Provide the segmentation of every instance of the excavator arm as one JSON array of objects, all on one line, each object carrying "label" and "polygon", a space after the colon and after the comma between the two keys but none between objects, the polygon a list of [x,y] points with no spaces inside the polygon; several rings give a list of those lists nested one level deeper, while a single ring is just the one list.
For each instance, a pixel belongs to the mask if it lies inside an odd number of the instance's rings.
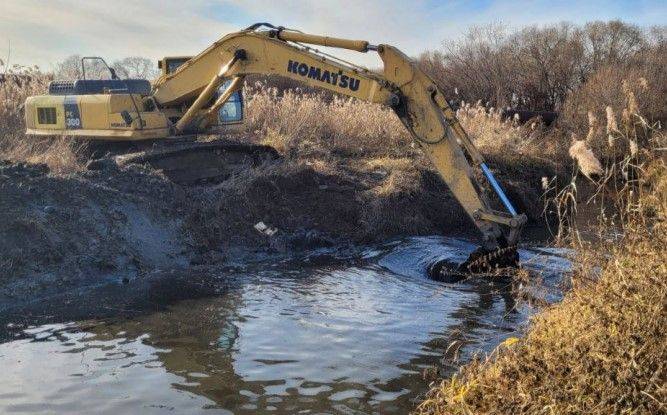
[{"label": "excavator arm", "polygon": [[[204,128],[210,117],[242,83],[243,78],[250,74],[276,75],[296,80],[317,88],[321,88],[366,101],[385,105],[392,108],[415,140],[423,149],[441,176],[481,233],[484,254],[514,246],[527,217],[517,213],[476,148],[467,135],[435,82],[408,57],[391,45],[372,45],[367,41],[343,39],[306,34],[265,24],[257,24],[243,31],[227,35],[183,65],[173,74],[162,76],[154,85],[153,97],[159,106],[172,106],[195,100],[174,126],[175,133],[181,133],[193,127]],[[321,53],[308,45],[318,45],[364,52],[375,51],[384,63],[382,73],[373,72]],[[499,212],[492,209],[483,186],[476,179],[473,168],[478,168],[504,205],[508,212]],[[227,91],[207,109],[202,110],[223,80],[229,78],[233,80]],[[259,30],[263,26],[269,30]]]}]

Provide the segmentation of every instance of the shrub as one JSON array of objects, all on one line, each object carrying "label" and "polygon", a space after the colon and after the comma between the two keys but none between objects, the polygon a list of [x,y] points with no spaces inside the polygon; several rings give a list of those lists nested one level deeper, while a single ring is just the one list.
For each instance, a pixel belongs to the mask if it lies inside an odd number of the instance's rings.
[{"label": "shrub", "polygon": [[[606,66],[595,72],[590,79],[568,97],[563,108],[559,125],[568,131],[579,134],[583,131],[589,131],[587,140],[600,156],[610,156],[609,136],[617,136],[631,126],[627,123],[638,121],[637,115],[642,113],[642,118],[649,123],[667,121],[667,75],[664,70],[655,72],[644,67],[625,68],[614,66]],[[599,125],[591,126],[591,118],[599,120]],[[667,66],[667,58],[663,58],[665,62]]]},{"label": "shrub", "polygon": [[[469,101],[481,99],[495,107],[509,106],[529,110],[560,110],[569,95],[601,68],[608,67],[623,71],[640,66],[664,79],[665,33],[664,26],[647,30],[618,21],[594,22],[581,26],[565,23],[543,26],[532,26],[511,32],[496,24],[472,28],[460,39],[444,43],[442,49],[423,54],[418,61],[430,73],[451,99]],[[664,90],[666,82],[654,84]]]}]

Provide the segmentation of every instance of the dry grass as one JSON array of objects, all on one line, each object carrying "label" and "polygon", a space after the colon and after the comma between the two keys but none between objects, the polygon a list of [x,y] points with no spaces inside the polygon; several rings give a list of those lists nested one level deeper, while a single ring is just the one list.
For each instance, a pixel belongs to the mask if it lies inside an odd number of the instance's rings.
[{"label": "dry grass", "polygon": [[[435,386],[416,411],[421,414],[597,414],[623,413],[644,414],[665,413],[667,406],[667,339],[664,329],[667,325],[667,184],[667,166],[664,155],[667,139],[662,130],[648,125],[638,113],[636,102],[628,98],[626,112],[633,115],[635,122],[629,117],[624,122],[627,127],[621,134],[610,120],[609,130],[620,140],[639,143],[634,151],[628,150],[624,155],[608,160],[593,198],[605,199],[599,219],[599,231],[606,238],[584,245],[579,238],[572,239],[580,253],[576,262],[573,287],[562,302],[538,314],[532,321],[524,339],[513,338],[500,345],[490,356],[474,360],[453,377]],[[577,215],[575,175],[570,186],[559,193],[555,203],[568,205],[562,213],[571,227],[575,222],[571,217]],[[592,129],[596,127],[594,121],[588,121]]]},{"label": "dry grass", "polygon": [[0,159],[32,163],[45,163],[54,174],[77,172],[82,167],[76,156],[79,146],[73,145],[70,140],[64,138],[58,139],[40,139],[25,136],[24,103],[27,97],[44,93],[47,87],[51,77],[40,72],[35,68],[20,67],[4,68],[0,60],[0,73],[4,73],[3,80],[0,84]]},{"label": "dry grass", "polygon": [[[280,94],[277,89],[259,82],[245,88],[244,93],[248,99],[246,130],[261,138],[263,143],[271,145],[286,155],[305,157],[312,155],[320,156],[328,154],[387,158],[413,156],[419,153],[401,122],[391,109],[354,99],[302,91],[298,89],[287,90]],[[474,105],[463,103],[462,108],[457,111],[457,116],[470,136],[481,151],[487,154],[506,153],[510,150],[513,154],[536,156],[547,158],[563,154],[561,143],[549,136],[549,132],[539,118],[521,125],[512,119],[502,120],[500,110],[485,107],[479,102]]]},{"label": "dry grass", "polygon": [[[554,182],[546,185],[547,209],[557,210],[560,221],[557,236],[561,242],[567,239],[576,244],[582,243],[577,219],[579,206],[583,201],[585,206],[597,205],[596,234],[614,233],[618,229],[623,229],[629,224],[634,225],[635,221],[653,220],[664,211],[664,204],[647,210],[648,203],[663,194],[654,190],[667,185],[656,171],[664,159],[667,137],[659,122],[651,123],[640,113],[637,99],[628,81],[622,81],[625,96],[620,105],[622,116],[619,123],[612,106],[598,105],[588,110],[589,118],[588,133],[585,140],[580,140],[573,134],[574,143],[570,148],[570,154],[576,161],[574,172],[568,184],[560,190]],[[589,178],[587,192],[581,192],[577,180],[580,173]],[[596,122],[595,111],[600,109],[606,116],[606,128]]]},{"label": "dry grass", "polygon": [[549,131],[545,127],[539,117],[522,124],[518,123],[514,118],[502,119],[500,110],[492,107],[487,107],[478,102],[473,105],[462,102],[461,107],[457,112],[457,116],[467,132],[478,148],[485,153],[498,153],[510,150],[518,155],[540,155],[547,157],[560,153],[560,147],[548,135]]},{"label": "dry grass", "polygon": [[628,236],[623,247],[614,249],[611,258],[582,257],[581,261],[603,265],[601,276],[592,275],[594,266],[582,267],[577,276],[578,284],[563,302],[534,318],[527,336],[519,341],[511,340],[500,346],[495,353],[483,360],[475,360],[454,377],[434,388],[417,411],[422,414],[599,414],[623,413],[650,414],[664,413],[667,402],[667,340],[664,329],[667,324],[667,250],[667,231],[662,223],[654,231],[652,239],[641,234]]},{"label": "dry grass", "polygon": [[248,98],[246,126],[247,130],[263,138],[263,143],[271,145],[284,154],[291,156],[299,156],[335,154],[342,155],[373,155],[384,156],[404,152],[409,145],[409,137],[400,121],[390,109],[353,99],[314,93],[305,93],[298,90],[287,90],[280,96],[277,89],[268,87],[260,82],[245,88],[244,94]]},{"label": "dry grass", "polygon": [[370,159],[365,161],[365,168],[367,165],[368,172],[384,178],[380,185],[372,188],[370,192],[378,197],[388,197],[394,195],[415,193],[420,191],[420,182],[421,174],[415,165],[415,161],[406,157],[400,158],[381,157]]},{"label": "dry grass", "polygon": [[[388,108],[351,99],[297,90],[287,90],[282,93],[261,83],[245,89],[248,100],[248,116],[247,129],[253,139],[261,143],[271,145],[289,158],[310,160],[363,159],[376,159],[385,164],[390,160],[404,164],[418,165],[435,173],[433,167],[426,161],[422,152],[412,140],[396,115]],[[513,180],[513,187],[521,188],[517,196],[527,202],[521,206],[532,210],[541,193],[540,175],[555,174],[560,163],[567,166],[567,148],[562,145],[560,135],[551,133],[538,118],[522,125],[511,119],[503,120],[498,110],[478,105],[464,104],[457,114],[462,124],[482,153],[490,159],[490,164],[501,172],[510,172],[504,178]],[[407,166],[387,171],[390,183],[383,193],[394,187],[405,189],[408,182],[415,179],[415,171]],[[413,182],[412,187],[419,186]]]},{"label": "dry grass", "polygon": [[[664,70],[664,64],[661,71],[650,71],[642,68],[620,69],[616,67],[605,67],[596,72],[582,87],[571,94],[562,111],[560,123],[562,128],[578,135],[583,139],[582,131],[587,131],[586,140],[600,159],[623,157],[631,148],[646,138],[641,129],[634,129],[635,125],[643,122],[640,118],[654,122],[667,120],[667,92],[666,88],[667,77]],[[593,118],[596,123],[590,123]]]}]

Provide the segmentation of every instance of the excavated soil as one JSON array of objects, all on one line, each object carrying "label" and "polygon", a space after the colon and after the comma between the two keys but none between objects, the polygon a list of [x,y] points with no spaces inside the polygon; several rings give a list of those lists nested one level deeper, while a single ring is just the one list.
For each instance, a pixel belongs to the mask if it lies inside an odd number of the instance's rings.
[{"label": "excavated soil", "polygon": [[[71,175],[52,175],[46,165],[0,162],[0,310],[13,306],[18,300],[48,298],[56,293],[101,281],[117,280],[119,284],[158,272],[180,270],[207,264],[220,264],[238,258],[239,253],[286,252],[341,244],[375,242],[403,235],[471,234],[472,225],[437,175],[423,164],[395,166],[391,161],[384,163],[364,159],[304,160],[282,159],[249,168],[221,183],[205,186],[184,186],[172,182],[159,171],[140,165],[118,166],[112,163]],[[535,223],[539,222],[541,209],[535,207],[534,201],[539,199],[539,181],[537,177],[508,179],[508,192]],[[276,233],[258,231],[254,226],[260,222]]]}]

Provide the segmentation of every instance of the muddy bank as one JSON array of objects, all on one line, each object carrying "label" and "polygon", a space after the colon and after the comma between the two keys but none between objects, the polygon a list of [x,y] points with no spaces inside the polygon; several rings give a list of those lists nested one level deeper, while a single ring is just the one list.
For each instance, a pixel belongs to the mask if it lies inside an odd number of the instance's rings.
[{"label": "muddy bank", "polygon": [[0,280],[4,282],[26,276],[73,276],[84,273],[105,274],[120,270],[127,274],[138,273],[160,266],[186,264],[186,240],[178,235],[180,216],[186,212],[187,193],[174,184],[137,165],[123,170],[88,171],[80,174],[61,176],[50,175],[45,165],[11,164],[5,162],[0,165],[0,248],[2,252]]},{"label": "muddy bank", "polygon": [[[441,180],[423,161],[406,158],[284,159],[249,168],[221,183],[205,186],[183,186],[173,183],[159,171],[140,165],[118,166],[109,164],[100,169],[65,175],[51,174],[45,165],[1,162],[0,171],[0,310],[29,299],[54,298],[56,294],[105,281],[123,283],[155,274],[208,265],[220,265],[236,261],[239,253],[268,252],[278,253],[351,243],[371,243],[403,235],[470,234],[472,226]],[[539,223],[541,210],[533,201],[539,199],[539,175],[545,174],[539,169],[539,174],[524,180],[523,174],[507,181],[508,190],[522,210],[528,213],[533,223]],[[276,232],[268,236],[254,228],[259,221]]]}]

